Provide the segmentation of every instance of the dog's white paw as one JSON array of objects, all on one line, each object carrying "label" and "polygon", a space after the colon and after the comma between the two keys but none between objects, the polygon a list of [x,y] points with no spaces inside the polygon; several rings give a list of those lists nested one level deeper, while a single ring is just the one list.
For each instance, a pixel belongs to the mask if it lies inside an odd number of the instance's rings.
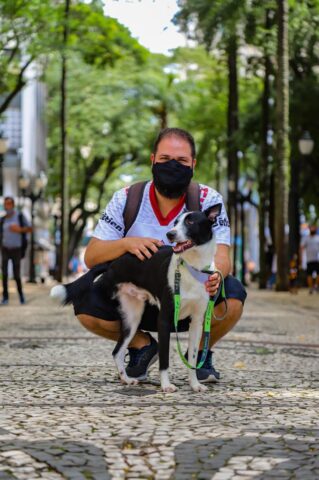
[{"label": "dog's white paw", "polygon": [[198,393],[200,392],[204,392],[208,390],[208,387],[200,383],[195,383],[197,384],[191,384],[191,387],[193,391]]},{"label": "dog's white paw", "polygon": [[137,385],[139,383],[137,379],[136,378],[128,377],[121,377],[121,383],[128,385]]},{"label": "dog's white paw", "polygon": [[178,390],[178,389],[175,385],[170,383],[171,384],[166,385],[162,385],[161,388],[162,392],[167,393],[172,393]]}]

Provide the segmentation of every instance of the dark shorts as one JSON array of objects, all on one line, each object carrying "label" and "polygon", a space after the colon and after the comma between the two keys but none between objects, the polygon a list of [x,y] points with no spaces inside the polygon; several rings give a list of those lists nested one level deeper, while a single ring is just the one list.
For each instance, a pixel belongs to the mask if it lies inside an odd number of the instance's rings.
[{"label": "dark shorts", "polygon": [[318,276],[319,272],[319,262],[308,262],[307,265],[307,275],[309,276],[313,276],[311,275],[315,272]]},{"label": "dark shorts", "polygon": [[[97,282],[89,292],[84,295],[78,303],[74,304],[74,311],[75,315],[84,314],[110,321],[119,320],[121,317],[117,300],[111,299],[106,297],[105,293],[101,288]],[[226,298],[232,298],[240,300],[244,304],[247,294],[245,289],[240,281],[236,278],[230,275],[225,280],[225,290]],[[145,308],[139,328],[148,331],[157,332],[157,324],[158,308],[147,303]],[[179,331],[187,331],[189,327],[190,318],[186,318],[179,321]],[[215,304],[217,305],[223,301],[219,296]],[[172,331],[174,330],[174,326],[172,324]]]}]

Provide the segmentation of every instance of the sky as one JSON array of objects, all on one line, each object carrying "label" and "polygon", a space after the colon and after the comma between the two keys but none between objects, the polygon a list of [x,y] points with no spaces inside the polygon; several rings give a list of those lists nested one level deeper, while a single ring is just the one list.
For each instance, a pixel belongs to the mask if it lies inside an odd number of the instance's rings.
[{"label": "sky", "polygon": [[116,18],[119,22],[128,27],[131,32],[132,36],[138,39],[140,43],[154,53],[161,53],[168,54],[170,49],[185,45],[186,41],[184,35],[180,34],[175,26],[171,23],[171,19],[178,9],[176,0],[104,0],[106,15]]}]

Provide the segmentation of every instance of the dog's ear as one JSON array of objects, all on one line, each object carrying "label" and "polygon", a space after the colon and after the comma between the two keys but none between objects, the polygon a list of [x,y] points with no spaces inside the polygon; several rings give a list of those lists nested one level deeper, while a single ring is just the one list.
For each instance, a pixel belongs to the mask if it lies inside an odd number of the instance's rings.
[{"label": "dog's ear", "polygon": [[220,214],[221,212],[222,204],[220,203],[210,207],[203,212],[212,223],[214,224],[217,218]]}]

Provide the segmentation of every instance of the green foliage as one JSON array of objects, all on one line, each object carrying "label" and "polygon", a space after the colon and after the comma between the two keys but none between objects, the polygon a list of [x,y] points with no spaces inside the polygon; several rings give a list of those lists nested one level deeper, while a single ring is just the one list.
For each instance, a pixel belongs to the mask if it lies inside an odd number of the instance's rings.
[{"label": "green foliage", "polygon": [[100,67],[114,65],[117,60],[124,58],[129,54],[140,63],[146,60],[147,51],[134,39],[130,35],[128,29],[121,25],[114,19],[105,16],[101,5],[97,2],[71,2],[68,24],[69,33],[66,53],[63,41],[63,29],[65,21],[64,10],[64,2],[53,2],[49,0],[30,0],[26,1],[16,0],[0,0],[0,97],[0,114],[6,109],[11,100],[21,89],[25,84],[24,73],[29,64],[36,60],[38,65],[42,63],[46,64],[48,56],[55,52],[63,52],[70,56],[79,54],[86,63]]}]

